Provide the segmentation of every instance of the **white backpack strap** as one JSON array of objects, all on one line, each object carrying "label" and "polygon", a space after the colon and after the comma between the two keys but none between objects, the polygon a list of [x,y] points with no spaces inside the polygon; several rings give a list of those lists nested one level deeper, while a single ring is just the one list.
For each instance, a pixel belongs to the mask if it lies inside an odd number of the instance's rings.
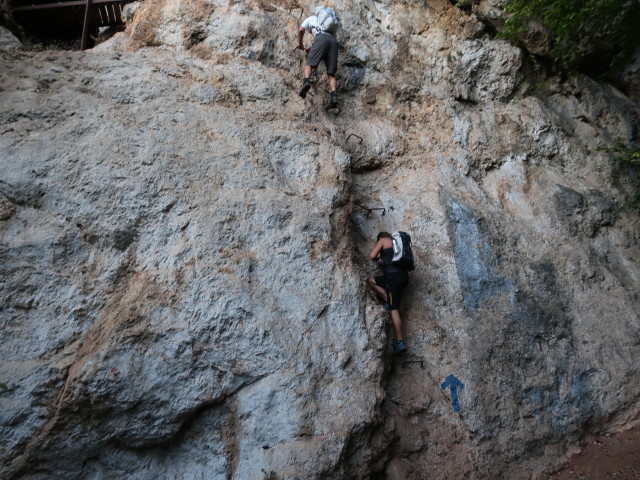
[{"label": "white backpack strap", "polygon": [[400,236],[399,232],[394,232],[392,236],[393,249],[394,253],[393,257],[392,262],[396,262],[402,258],[403,250],[403,246],[402,239]]}]

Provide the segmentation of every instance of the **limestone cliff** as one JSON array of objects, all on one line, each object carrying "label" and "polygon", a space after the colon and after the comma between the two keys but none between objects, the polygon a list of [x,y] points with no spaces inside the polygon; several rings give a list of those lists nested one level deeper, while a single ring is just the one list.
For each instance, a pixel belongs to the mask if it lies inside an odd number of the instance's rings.
[{"label": "limestone cliff", "polygon": [[[293,50],[298,23],[315,5],[268,1],[150,0],[128,7],[128,29],[88,52],[11,50],[0,53],[0,257],[1,281],[0,418],[3,479],[261,479],[270,472],[287,479],[545,478],[589,432],[629,427],[638,417],[640,398],[637,370],[640,359],[640,233],[637,213],[624,208],[632,185],[618,174],[614,158],[597,147],[638,138],[639,105],[613,87],[583,76],[540,79],[522,50],[495,38],[474,12],[461,11],[446,0],[335,2],[343,23],[339,71],[341,114],[325,113],[326,77],[321,74],[306,101],[297,96],[304,56]],[[367,291],[364,278],[378,270],[366,257],[379,230],[399,230],[411,233],[417,262],[402,310],[410,352],[404,361],[390,356],[392,336],[384,310]],[[459,380],[457,409],[442,382],[451,375]]]}]

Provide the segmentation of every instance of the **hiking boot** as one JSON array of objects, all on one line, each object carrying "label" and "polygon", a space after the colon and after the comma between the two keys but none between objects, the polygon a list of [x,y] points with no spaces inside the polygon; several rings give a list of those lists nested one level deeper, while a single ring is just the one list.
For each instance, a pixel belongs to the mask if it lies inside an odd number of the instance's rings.
[{"label": "hiking boot", "polygon": [[303,83],[303,85],[299,93],[300,97],[304,99],[306,97],[307,93],[311,86],[311,83],[310,78],[304,78]]},{"label": "hiking boot", "polygon": [[398,355],[406,351],[408,347],[406,345],[403,340],[399,340],[394,346],[393,351],[394,355]]},{"label": "hiking boot", "polygon": [[332,109],[338,107],[338,101],[337,92],[330,92],[330,103],[328,108]]}]

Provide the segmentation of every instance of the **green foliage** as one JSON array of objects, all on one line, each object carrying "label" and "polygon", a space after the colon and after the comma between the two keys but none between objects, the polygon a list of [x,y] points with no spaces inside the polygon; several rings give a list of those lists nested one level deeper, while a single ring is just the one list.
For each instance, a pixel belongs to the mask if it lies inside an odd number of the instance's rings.
[{"label": "green foliage", "polygon": [[271,470],[268,474],[264,469],[260,470],[263,472],[264,476],[263,480],[280,480],[280,477],[277,476],[276,472],[272,471]]},{"label": "green foliage", "polygon": [[512,16],[505,22],[505,28],[499,35],[514,42],[520,40],[531,30],[531,26],[536,24],[542,26],[549,34],[552,43],[550,54],[553,59],[566,69],[574,69],[592,53],[607,59],[610,70],[628,59],[640,43],[640,29],[637,22],[640,17],[640,2],[636,0],[509,0],[504,9]]},{"label": "green foliage", "polygon": [[616,160],[619,164],[633,180],[635,176],[635,191],[629,206],[635,209],[640,209],[640,181],[637,180],[640,179],[640,148],[625,145],[624,143],[619,143],[614,146],[601,147],[597,150],[615,154],[614,155]]},{"label": "green foliage", "polygon": [[5,385],[7,384],[1,383],[0,384],[0,390],[6,390],[9,388]]},{"label": "green foliage", "polygon": [[627,146],[621,142],[613,146],[601,147],[597,150],[612,153],[614,153],[617,161],[624,165],[632,166],[640,168],[640,149],[631,146]]}]

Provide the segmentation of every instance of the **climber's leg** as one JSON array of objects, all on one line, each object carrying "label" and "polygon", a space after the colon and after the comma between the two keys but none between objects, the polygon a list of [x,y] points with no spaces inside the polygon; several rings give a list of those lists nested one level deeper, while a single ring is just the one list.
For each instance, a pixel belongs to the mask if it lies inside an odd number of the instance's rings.
[{"label": "climber's leg", "polygon": [[387,300],[387,293],[385,288],[377,284],[376,280],[374,277],[370,277],[367,281],[370,288],[381,300],[386,302]]}]

